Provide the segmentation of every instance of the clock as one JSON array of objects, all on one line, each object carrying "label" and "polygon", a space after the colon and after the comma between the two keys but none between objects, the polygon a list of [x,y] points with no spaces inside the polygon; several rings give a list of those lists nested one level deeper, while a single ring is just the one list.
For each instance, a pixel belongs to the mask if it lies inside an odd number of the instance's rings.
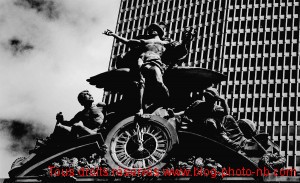
[{"label": "clock", "polygon": [[108,146],[108,150],[105,156],[106,159],[111,168],[138,169],[142,169],[157,168],[159,169],[165,165],[164,159],[170,151],[174,144],[178,142],[178,137],[175,128],[166,120],[158,116],[152,115],[145,116],[141,117],[135,117],[133,116],[125,119],[120,122],[114,127],[110,130],[104,143]]}]

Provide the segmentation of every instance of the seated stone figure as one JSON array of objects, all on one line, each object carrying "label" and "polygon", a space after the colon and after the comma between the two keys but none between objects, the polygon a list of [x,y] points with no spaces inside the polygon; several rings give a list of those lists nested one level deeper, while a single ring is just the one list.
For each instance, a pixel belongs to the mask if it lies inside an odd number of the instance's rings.
[{"label": "seated stone figure", "polygon": [[65,121],[63,117],[62,113],[58,113],[56,117],[57,121],[54,131],[50,136],[45,139],[37,139],[36,145],[34,149],[29,151],[29,155],[27,157],[23,157],[19,158],[14,162],[10,171],[10,174],[17,170],[36,156],[36,154],[40,153],[45,150],[50,146],[50,148],[58,146],[75,139],[81,136],[94,134],[98,133],[104,120],[104,116],[103,111],[105,103],[100,103],[96,105],[93,104],[94,100],[89,91],[85,90],[80,92],[78,96],[78,100],[80,104],[85,108],[76,114],[70,121]]},{"label": "seated stone figure", "polygon": [[104,116],[103,111],[105,104],[106,103],[98,103],[97,105],[93,104],[94,100],[91,94],[87,90],[81,91],[78,96],[78,100],[79,102],[84,108],[83,110],[78,112],[70,121],[65,121],[61,112],[56,115],[57,123],[53,133],[51,135],[51,139],[55,141],[62,136],[66,137],[66,133],[69,138],[70,138],[78,137],[91,134],[95,134],[99,131],[104,120]]}]

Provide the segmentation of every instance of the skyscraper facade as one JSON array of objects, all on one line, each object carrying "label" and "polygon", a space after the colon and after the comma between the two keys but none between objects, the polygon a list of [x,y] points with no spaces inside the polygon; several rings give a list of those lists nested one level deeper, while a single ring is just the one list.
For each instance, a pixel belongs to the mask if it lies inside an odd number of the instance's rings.
[{"label": "skyscraper facade", "polygon": [[[260,132],[268,133],[270,138],[280,146],[281,154],[287,158],[287,166],[300,170],[300,88],[299,69],[300,65],[299,54],[299,17],[300,9],[299,0],[178,0],[121,0],[120,8],[116,28],[116,33],[127,38],[133,38],[144,33],[145,28],[152,23],[163,22],[167,23],[165,36],[180,42],[185,27],[193,27],[197,32],[196,38],[189,47],[189,54],[182,66],[197,67],[205,68],[220,72],[228,76],[228,79],[219,86],[220,93],[227,99],[232,115],[239,119],[244,118],[251,119],[256,122]],[[127,51],[126,45],[114,41],[111,58],[110,69],[115,67],[114,61],[117,56]],[[120,96],[109,94],[104,97],[107,103],[119,100]]]}]

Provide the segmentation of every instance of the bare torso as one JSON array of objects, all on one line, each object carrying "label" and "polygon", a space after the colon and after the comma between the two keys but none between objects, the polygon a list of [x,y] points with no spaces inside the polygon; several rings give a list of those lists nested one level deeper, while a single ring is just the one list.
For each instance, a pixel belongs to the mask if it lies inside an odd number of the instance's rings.
[{"label": "bare torso", "polygon": [[140,57],[144,62],[146,62],[154,60],[161,60],[161,57],[164,52],[166,49],[165,45],[170,43],[168,41],[164,41],[159,39],[150,39],[146,40],[141,40],[141,42],[143,45],[143,52]]}]

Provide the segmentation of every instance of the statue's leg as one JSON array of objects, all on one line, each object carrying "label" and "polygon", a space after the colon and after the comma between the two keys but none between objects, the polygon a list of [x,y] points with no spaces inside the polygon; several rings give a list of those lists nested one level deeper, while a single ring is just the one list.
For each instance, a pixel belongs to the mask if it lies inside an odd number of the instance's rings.
[{"label": "statue's leg", "polygon": [[[71,127],[65,125],[61,125],[59,126],[55,126],[55,128],[53,132],[50,136],[53,141],[56,142],[61,142],[70,138],[71,134]],[[61,137],[64,137],[62,140]]]},{"label": "statue's leg", "polygon": [[139,100],[139,110],[137,114],[138,115],[142,115],[143,113],[143,101],[144,91],[145,85],[145,81],[142,75],[141,74],[140,80],[138,84],[139,91],[138,95],[140,96],[138,96]]},{"label": "statue's leg", "polygon": [[154,73],[154,80],[156,87],[157,90],[158,88],[158,91],[161,95],[161,101],[163,102],[163,106],[168,106],[169,100],[168,102],[169,96],[169,91],[165,84],[164,85],[163,78],[163,74],[161,70],[158,66],[153,66],[150,68],[154,71],[153,75]]},{"label": "statue's leg", "polygon": [[138,91],[139,105],[139,112],[138,110],[137,115],[142,115],[143,113],[143,101],[144,93],[145,83],[145,79],[142,73],[142,66],[144,62],[143,61],[140,57],[138,60],[138,75],[139,75],[138,77],[138,81],[137,85],[139,92]]},{"label": "statue's leg", "polygon": [[152,96],[147,97],[147,98],[152,100],[151,102],[158,105],[163,107],[167,107],[169,103],[168,98],[169,100],[169,91],[168,89],[163,82],[163,75],[161,69],[157,66],[150,63],[146,64],[141,67],[141,73],[145,80],[147,87],[147,92],[151,93]]}]

